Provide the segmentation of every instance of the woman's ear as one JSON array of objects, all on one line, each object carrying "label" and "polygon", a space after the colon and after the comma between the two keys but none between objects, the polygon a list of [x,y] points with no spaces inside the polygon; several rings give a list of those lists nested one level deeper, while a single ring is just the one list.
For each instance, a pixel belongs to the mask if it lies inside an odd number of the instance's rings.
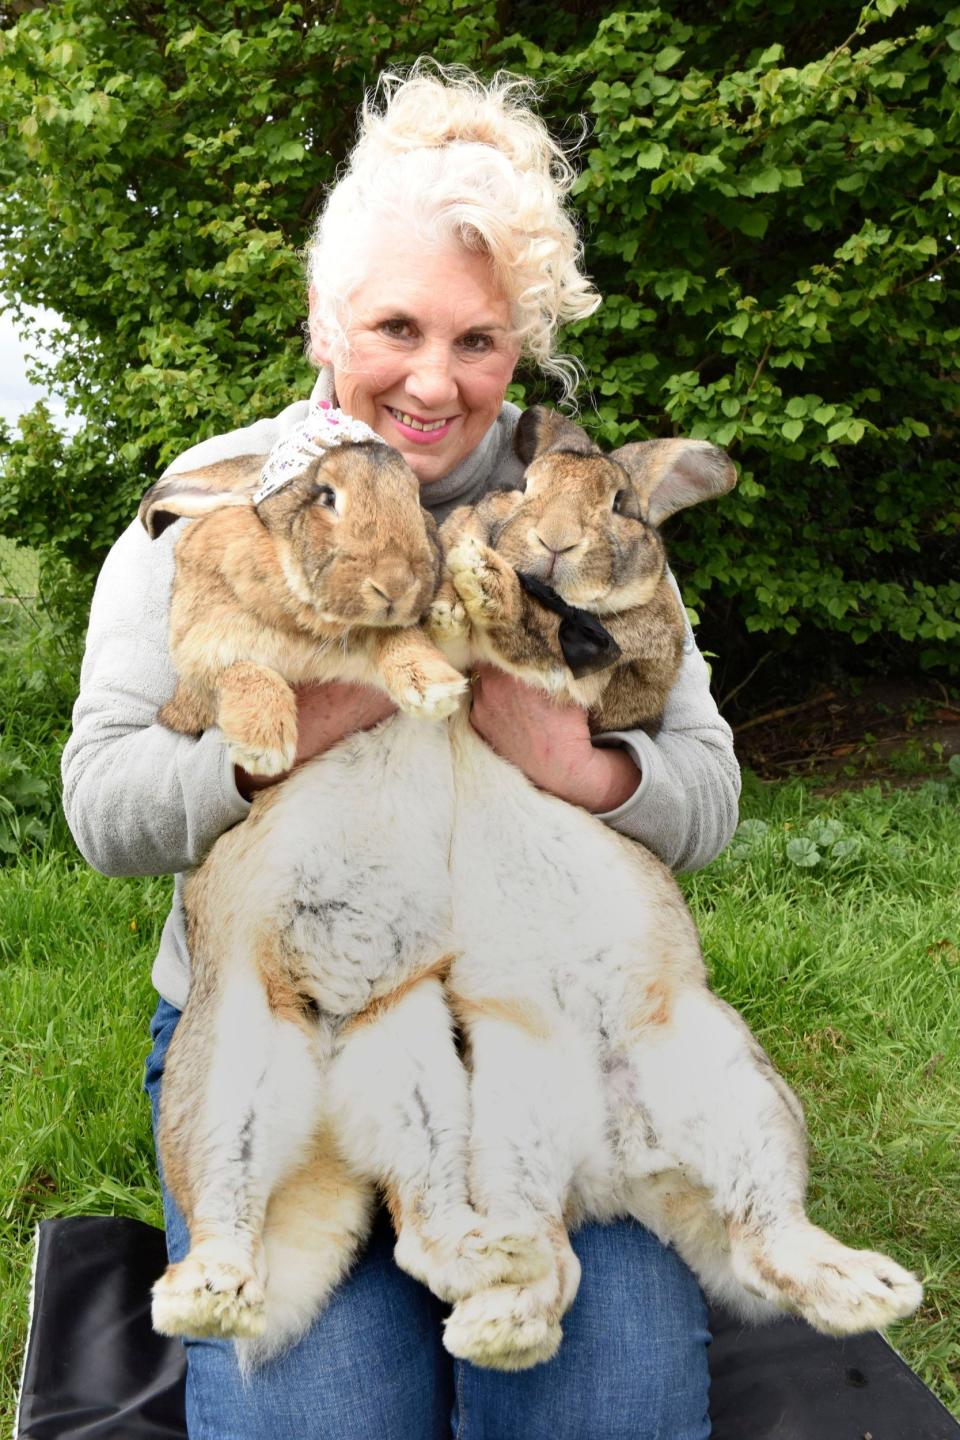
[{"label": "woman's ear", "polygon": [[308,326],[310,338],[311,358],[316,364],[332,364],[332,350],[326,328],[320,321],[320,310],[316,288],[311,283],[309,290]]}]

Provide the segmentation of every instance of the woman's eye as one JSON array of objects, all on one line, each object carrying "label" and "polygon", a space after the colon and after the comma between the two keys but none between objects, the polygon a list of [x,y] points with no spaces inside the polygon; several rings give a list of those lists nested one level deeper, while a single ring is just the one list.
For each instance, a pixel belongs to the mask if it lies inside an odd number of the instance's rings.
[{"label": "woman's eye", "polygon": [[381,332],[390,338],[399,339],[406,339],[412,336],[414,327],[411,322],[402,317],[394,317],[380,323],[379,328]]},{"label": "woman's eye", "polygon": [[487,354],[493,347],[493,340],[491,336],[482,332],[472,332],[462,337],[460,344],[470,354]]},{"label": "woman's eye", "polygon": [[336,495],[334,489],[328,485],[320,485],[316,491],[316,501],[321,507],[332,511],[336,511]]}]

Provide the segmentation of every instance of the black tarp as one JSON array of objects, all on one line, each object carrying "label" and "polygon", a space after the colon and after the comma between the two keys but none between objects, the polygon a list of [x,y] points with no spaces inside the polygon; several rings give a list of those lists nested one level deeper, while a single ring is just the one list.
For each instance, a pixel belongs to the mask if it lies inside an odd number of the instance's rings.
[{"label": "black tarp", "polygon": [[[149,1320],[149,1289],[166,1264],[163,1233],[132,1219],[82,1217],[45,1221],[39,1226],[32,1309],[15,1440],[184,1440],[183,1357],[179,1343],[154,1335]],[[960,1440],[960,1426],[881,1336],[874,1333],[838,1342],[818,1335],[801,1322],[786,1320],[761,1328],[747,1328],[714,1313],[711,1351],[713,1440]]]}]

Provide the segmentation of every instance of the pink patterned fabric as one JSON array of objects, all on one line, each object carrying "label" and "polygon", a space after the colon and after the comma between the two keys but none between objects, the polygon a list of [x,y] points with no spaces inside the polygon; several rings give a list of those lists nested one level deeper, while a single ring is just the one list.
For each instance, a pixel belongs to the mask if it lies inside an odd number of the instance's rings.
[{"label": "pink patterned fabric", "polygon": [[384,444],[382,438],[366,424],[346,414],[325,399],[313,399],[306,419],[293,433],[278,443],[269,454],[260,473],[260,484],[253,498],[253,504],[257,505],[302,473],[311,461],[323,455],[325,450],[345,444],[370,442]]}]

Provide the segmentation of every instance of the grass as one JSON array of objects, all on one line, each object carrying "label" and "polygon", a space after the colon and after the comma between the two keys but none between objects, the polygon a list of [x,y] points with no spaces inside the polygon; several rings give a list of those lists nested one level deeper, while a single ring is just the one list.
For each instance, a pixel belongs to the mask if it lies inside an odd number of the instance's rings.
[{"label": "grass", "polygon": [[[850,1243],[884,1249],[924,1275],[928,1291],[922,1313],[893,1330],[892,1341],[947,1405],[960,1415],[960,1089],[957,1060],[960,1011],[960,917],[956,862],[960,785],[943,771],[945,779],[909,790],[867,790],[819,800],[800,784],[746,787],[741,832],[722,858],[683,884],[701,927],[716,989],[739,1008],[805,1103],[812,1140],[811,1215]],[[0,1378],[0,1426],[10,1429],[22,1350],[34,1226],[41,1217],[77,1213],[126,1214],[161,1223],[146,1098],[139,1091],[153,997],[148,974],[168,901],[170,881],[111,881],[92,873],[53,828],[51,841],[0,870],[0,1196],[0,1323],[7,1340]]]},{"label": "grass", "polygon": [[[801,784],[747,788],[742,809],[748,820],[734,844],[707,870],[683,883],[699,922],[715,988],[741,1012],[804,1103],[811,1140],[811,1217],[853,1245],[887,1250],[924,1278],[927,1293],[920,1313],[891,1331],[892,1342],[954,1413],[960,1415],[960,902],[957,844],[960,825],[960,783],[945,778],[911,789],[867,789],[817,801]],[[829,836],[818,844],[821,860],[808,868],[788,858],[799,840]]]}]

